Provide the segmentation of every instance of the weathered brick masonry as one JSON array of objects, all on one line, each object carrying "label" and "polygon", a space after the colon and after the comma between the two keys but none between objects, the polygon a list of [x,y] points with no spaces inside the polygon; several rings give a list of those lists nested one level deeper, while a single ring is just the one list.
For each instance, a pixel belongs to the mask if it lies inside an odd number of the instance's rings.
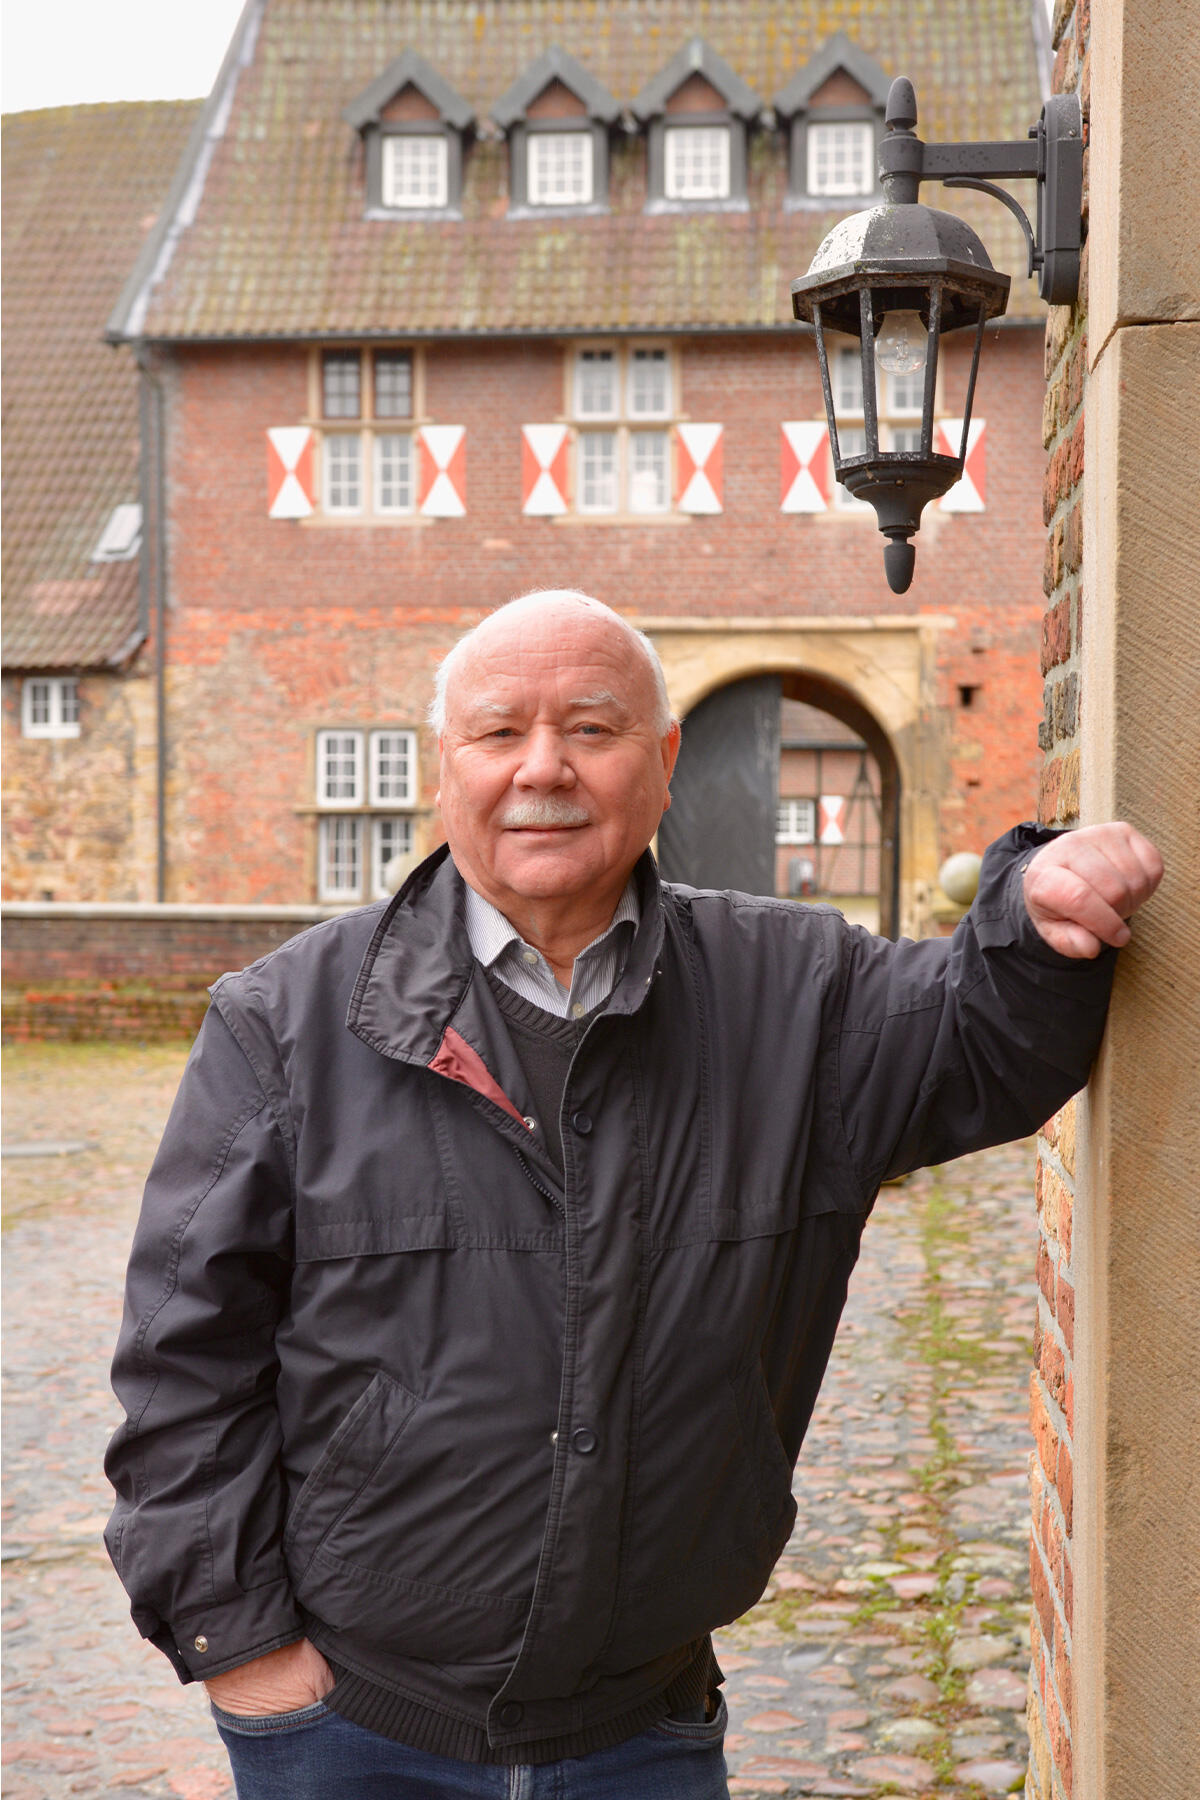
[{"label": "weathered brick masonry", "polygon": [[[874,520],[833,510],[817,517],[779,512],[780,420],[820,417],[821,403],[813,349],[797,337],[761,334],[684,340],[679,354],[685,415],[725,424],[723,513],[631,523],[523,517],[519,492],[521,423],[562,416],[565,347],[551,340],[437,343],[426,350],[426,405],[432,418],[467,426],[467,517],[382,524],[269,520],[265,501],[263,431],[306,416],[307,352],[299,346],[176,350],[163,366],[171,412],[169,706],[169,900],[276,902],[310,900],[314,891],[313,733],[323,725],[420,725],[436,662],[467,621],[530,585],[582,585],[632,614],[722,619],[930,613],[942,616],[936,705],[946,754],[942,847],[979,847],[1035,805],[1037,696],[1033,660],[1041,608],[1036,593],[1042,550],[1027,450],[1041,409],[1041,379],[1024,326],[996,331],[984,357],[975,412],[988,420],[988,506],[982,514],[926,517],[914,589],[898,600],[887,592]],[[419,845],[436,842],[434,746],[423,736]],[[957,352],[946,355],[945,409],[960,405],[965,369]]]},{"label": "weathered brick masonry", "polygon": [[[1031,1421],[1036,1447],[1031,1456],[1031,1675],[1028,1708],[1031,1756],[1026,1785],[1027,1800],[1071,1800],[1074,1756],[1073,1611],[1075,1279],[1072,1262],[1077,1103],[1071,1101],[1044,1126],[1039,1142],[1036,1188],[1038,1218],[1036,1363],[1030,1382]],[[1045,754],[1040,785],[1039,816],[1045,824],[1076,824],[1080,808],[1080,654],[1083,629],[1083,497],[1087,371],[1087,247],[1085,242],[1078,304],[1051,309],[1047,330],[1043,440],[1049,456],[1044,490],[1046,615],[1043,622],[1041,664],[1045,685],[1040,741]],[[1087,142],[1090,92],[1089,70],[1090,0],[1058,0],[1053,21],[1056,91],[1080,91]],[[1087,152],[1085,148],[1084,208],[1087,213]]]},{"label": "weathered brick masonry", "polygon": [[129,1037],[153,1040],[194,1035],[207,1005],[207,988],[224,972],[246,966],[329,914],[317,906],[270,909],[32,905],[9,905],[3,913],[3,1034],[6,1042],[27,1038],[79,1039]]}]

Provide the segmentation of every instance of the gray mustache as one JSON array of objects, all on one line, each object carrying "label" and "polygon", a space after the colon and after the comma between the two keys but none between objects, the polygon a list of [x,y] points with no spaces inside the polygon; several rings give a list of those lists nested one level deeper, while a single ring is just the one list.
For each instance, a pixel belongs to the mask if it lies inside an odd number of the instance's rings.
[{"label": "gray mustache", "polygon": [[589,816],[585,809],[565,798],[549,795],[536,799],[529,799],[510,806],[501,817],[501,826],[509,828],[532,828],[562,826],[581,826],[589,823]]}]

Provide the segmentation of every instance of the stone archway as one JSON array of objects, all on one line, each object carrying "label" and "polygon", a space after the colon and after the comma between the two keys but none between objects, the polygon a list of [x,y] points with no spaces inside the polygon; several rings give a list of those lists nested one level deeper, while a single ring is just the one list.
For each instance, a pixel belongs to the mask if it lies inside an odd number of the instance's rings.
[{"label": "stone archway", "polygon": [[898,838],[894,877],[882,911],[887,924],[902,935],[927,936],[935,929],[932,911],[938,868],[938,804],[944,781],[943,760],[933,706],[936,638],[949,621],[924,616],[889,619],[830,619],[798,621],[640,619],[635,622],[652,637],[662,659],[673,710],[683,721],[707,695],[749,676],[777,675],[787,696],[803,699],[849,724],[867,741],[886,775],[885,834]]}]

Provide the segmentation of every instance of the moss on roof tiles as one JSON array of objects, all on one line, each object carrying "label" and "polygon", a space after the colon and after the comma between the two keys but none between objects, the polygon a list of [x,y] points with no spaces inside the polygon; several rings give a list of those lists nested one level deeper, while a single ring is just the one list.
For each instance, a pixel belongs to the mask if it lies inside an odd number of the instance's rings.
[{"label": "moss on roof tiles", "polygon": [[[614,136],[608,214],[555,221],[506,217],[506,146],[484,140],[468,150],[460,222],[366,219],[361,146],[341,112],[404,49],[416,49],[484,119],[497,99],[551,43],[561,44],[626,106],[691,36],[701,36],[756,93],[773,94],[841,29],[891,73],[907,73],[917,84],[923,136],[938,138],[1023,137],[1041,106],[1030,0],[578,0],[266,0],[253,60],[239,77],[224,136],[217,144],[195,221],[183,235],[146,319],[147,333],[165,338],[639,328],[771,326],[791,322],[787,283],[806,268],[821,237],[846,209],[784,211],[785,151],[781,132],[752,137],[750,216],[716,212],[646,217],[642,141]],[[998,204],[974,193],[946,196],[932,184],[924,197],[964,215],[982,235],[998,265],[1024,275],[1020,228]],[[1032,285],[1017,280],[1009,311],[1037,315]],[[768,279],[755,257],[769,240],[774,271]],[[561,248],[548,260],[538,248],[551,240]]]},{"label": "moss on roof tiles", "polygon": [[4,455],[3,469],[4,665],[20,669],[105,666],[128,645],[137,621],[137,563],[92,564],[91,555],[115,505],[138,499],[138,412],[136,371],[128,349],[116,351],[103,341],[105,322],[160,205],[199,108],[198,102],[176,102],[55,109],[10,115],[3,120],[4,252],[3,371]]}]

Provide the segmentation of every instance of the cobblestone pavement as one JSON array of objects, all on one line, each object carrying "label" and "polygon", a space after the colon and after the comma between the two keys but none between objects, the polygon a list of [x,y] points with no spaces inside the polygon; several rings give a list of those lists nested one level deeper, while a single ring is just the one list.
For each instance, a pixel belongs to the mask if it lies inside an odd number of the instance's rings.
[{"label": "cobblestone pavement", "polygon": [[[976,1156],[882,1192],[851,1287],[851,1300],[796,1480],[799,1522],[765,1598],[746,1619],[719,1634],[719,1655],[729,1678],[731,1792],[739,1797],[928,1795],[960,1800],[1019,1789],[1023,1782],[1027,1596],[1026,1399],[1034,1313],[1031,1148],[1016,1146]],[[143,1175],[183,1065],[183,1049],[44,1045],[6,1052],[5,1142],[66,1140],[90,1146],[76,1153],[5,1161],[6,1569],[5,1781],[7,1800],[102,1796],[107,1800],[218,1800],[233,1790],[199,1687],[180,1687],[162,1656],[140,1643],[98,1538],[110,1502],[99,1462],[117,1413],[106,1383],[123,1268]]]}]

